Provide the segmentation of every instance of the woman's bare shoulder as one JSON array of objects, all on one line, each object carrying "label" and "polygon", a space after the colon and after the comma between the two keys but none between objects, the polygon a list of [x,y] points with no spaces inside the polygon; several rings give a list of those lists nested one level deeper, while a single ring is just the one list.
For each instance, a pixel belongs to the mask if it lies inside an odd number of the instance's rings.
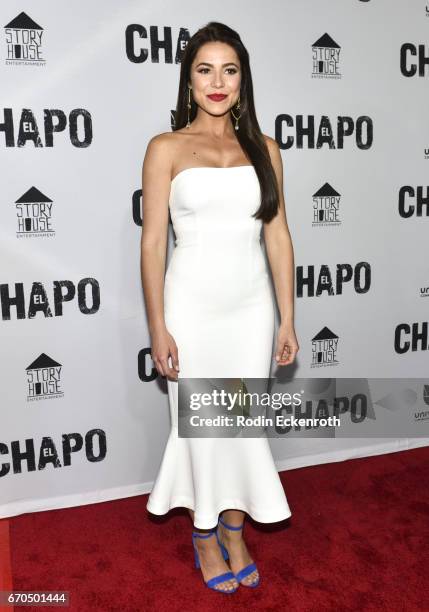
[{"label": "woman's bare shoulder", "polygon": [[174,146],[177,139],[174,132],[165,132],[156,134],[151,137],[148,142],[147,148],[159,150],[169,150]]},{"label": "woman's bare shoulder", "polygon": [[279,146],[276,140],[271,137],[267,135],[263,134],[265,141],[272,163],[274,167],[281,165],[281,155]]},{"label": "woman's bare shoulder", "polygon": [[182,129],[178,130],[160,133],[155,135],[150,139],[148,144],[157,146],[162,147],[171,148],[179,146],[183,141],[183,136],[189,133]]},{"label": "woman's bare shoulder", "polygon": [[154,164],[165,167],[171,168],[177,152],[177,138],[174,132],[165,132],[156,134],[151,137],[148,142],[144,159],[144,164]]},{"label": "woman's bare shoulder", "polygon": [[148,142],[145,158],[145,163],[149,160],[150,165],[157,165],[160,167],[168,168],[172,177],[175,172],[175,163],[183,158],[187,151],[189,135],[186,131],[176,130],[177,131],[165,132],[154,135]]},{"label": "woman's bare shoulder", "polygon": [[279,146],[276,140],[269,136],[265,134],[263,134],[264,139],[270,153],[271,154],[276,153],[278,149],[279,151]]}]

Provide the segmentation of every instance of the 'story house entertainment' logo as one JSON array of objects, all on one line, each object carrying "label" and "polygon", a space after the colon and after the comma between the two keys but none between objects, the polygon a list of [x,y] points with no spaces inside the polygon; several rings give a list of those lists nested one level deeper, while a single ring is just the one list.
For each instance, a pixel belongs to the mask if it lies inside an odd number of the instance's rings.
[{"label": "'story house entertainment' logo", "polygon": [[329,34],[325,33],[312,46],[312,57],[313,63],[312,78],[341,78],[341,75],[339,71],[339,59],[341,47],[333,40]]},{"label": "'story house entertainment' logo", "polygon": [[33,186],[24,193],[21,197],[16,200],[17,229],[16,234],[17,238],[24,238],[45,236],[50,237],[54,236],[55,232],[52,226],[52,217],[53,201]]},{"label": "'story house entertainment' logo", "polygon": [[337,353],[339,337],[326,326],[312,338],[312,362],[310,367],[333,366],[338,366]]},{"label": "'story house entertainment' logo", "polygon": [[18,65],[22,64],[45,65],[45,60],[42,56],[42,42],[43,28],[38,24],[24,12],[22,12],[5,26],[6,53],[6,57],[5,61],[6,65]]},{"label": "'story house entertainment' logo", "polygon": [[27,401],[32,401],[42,399],[49,399],[58,398],[63,396],[63,392],[60,387],[61,379],[61,373],[62,365],[44,353],[41,353],[39,357],[26,368],[27,378]]},{"label": "'story house entertainment' logo", "polygon": [[313,194],[313,214],[312,225],[315,226],[340,225],[341,221],[339,217],[339,208],[341,196],[327,181],[318,191]]}]

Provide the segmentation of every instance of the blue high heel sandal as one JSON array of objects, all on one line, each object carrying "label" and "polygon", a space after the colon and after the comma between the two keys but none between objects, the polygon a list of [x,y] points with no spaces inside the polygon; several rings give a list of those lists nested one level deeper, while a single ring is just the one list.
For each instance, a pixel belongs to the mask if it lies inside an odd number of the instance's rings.
[{"label": "blue high heel sandal", "polygon": [[[260,580],[259,574],[257,580],[249,584],[250,583],[241,582],[242,580],[257,569],[256,563],[252,562],[237,573],[235,577],[240,584],[244,586],[251,587],[255,587],[259,584]],[[225,527],[230,530],[242,530],[244,522],[241,526],[234,526],[228,525],[219,515],[219,522]],[[218,537],[218,540],[221,547],[224,558],[228,560],[228,552],[225,546],[220,542]],[[218,536],[218,528],[216,532]]]},{"label": "blue high heel sandal", "polygon": [[[229,571],[214,577],[208,580],[205,584],[210,588],[219,592],[226,593],[234,593],[238,588],[238,584],[234,589],[228,590],[215,588],[217,584],[218,584],[227,580],[235,578],[233,571]],[[195,566],[198,570],[200,567],[200,563],[198,551],[195,542],[195,537],[203,538],[207,538],[215,534],[219,545],[220,545],[218,535],[217,528],[213,528],[210,532],[206,534],[202,534],[197,532],[192,532],[192,538],[194,550]],[[221,547],[223,558],[226,560],[228,556],[227,550]]]}]

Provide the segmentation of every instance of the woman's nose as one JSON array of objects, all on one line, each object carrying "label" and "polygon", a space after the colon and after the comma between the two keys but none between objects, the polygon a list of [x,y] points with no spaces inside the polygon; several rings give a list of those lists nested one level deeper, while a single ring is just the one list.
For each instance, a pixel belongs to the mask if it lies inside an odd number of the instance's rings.
[{"label": "woman's nose", "polygon": [[221,87],[223,86],[223,82],[222,75],[220,74],[216,74],[215,72],[213,80],[212,85],[217,87]]}]

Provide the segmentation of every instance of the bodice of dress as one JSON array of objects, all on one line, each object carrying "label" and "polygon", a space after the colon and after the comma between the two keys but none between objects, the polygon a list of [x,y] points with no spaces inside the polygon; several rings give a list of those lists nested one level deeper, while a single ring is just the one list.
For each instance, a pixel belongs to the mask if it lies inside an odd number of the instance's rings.
[{"label": "bodice of dress", "polygon": [[259,182],[253,165],[228,167],[196,167],[183,170],[174,177],[171,183],[169,203],[171,217],[176,238],[176,246],[181,247],[195,246],[211,241],[221,244],[233,243],[238,247],[252,241],[259,242],[262,222],[251,217],[260,205],[260,191]]},{"label": "bodice of dress", "polygon": [[175,245],[166,274],[166,296],[169,308],[173,300],[190,303],[197,298],[199,304],[205,303],[205,313],[210,309],[210,304],[223,305],[224,310],[234,308],[245,300],[256,300],[268,290],[268,273],[261,243],[262,221],[251,216],[260,207],[260,187],[257,175],[253,165],[222,168],[216,167],[196,167],[183,170],[173,178],[170,191],[169,206],[175,237]]}]

